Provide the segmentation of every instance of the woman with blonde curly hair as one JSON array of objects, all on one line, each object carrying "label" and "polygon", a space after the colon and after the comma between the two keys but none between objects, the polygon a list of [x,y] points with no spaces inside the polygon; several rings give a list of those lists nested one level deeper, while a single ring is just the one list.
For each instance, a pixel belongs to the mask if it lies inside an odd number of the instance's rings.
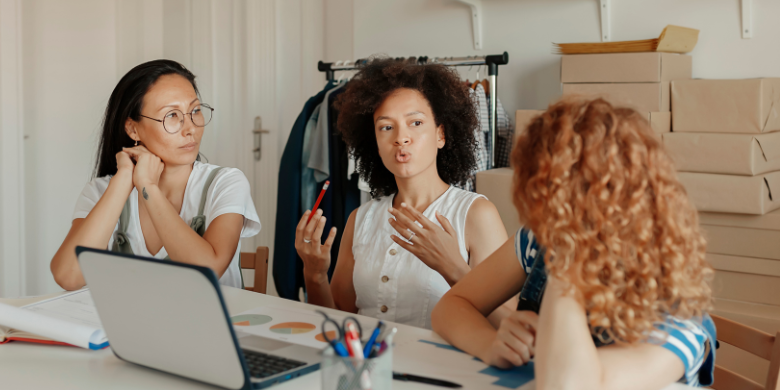
[{"label": "woman with blonde curly hair", "polygon": [[[537,389],[660,389],[674,382],[708,386],[713,380],[715,327],[706,311],[711,310],[711,280],[713,271],[704,258],[706,244],[699,230],[697,215],[677,177],[672,163],[645,119],[634,110],[614,107],[602,100],[564,99],[536,118],[519,138],[511,155],[514,169],[514,202],[524,226],[515,236],[460,281],[440,301],[432,313],[433,329],[454,345],[492,365],[503,368],[526,364],[533,358]],[[520,293],[519,310],[503,320],[497,330],[484,317],[507,299]]]}]

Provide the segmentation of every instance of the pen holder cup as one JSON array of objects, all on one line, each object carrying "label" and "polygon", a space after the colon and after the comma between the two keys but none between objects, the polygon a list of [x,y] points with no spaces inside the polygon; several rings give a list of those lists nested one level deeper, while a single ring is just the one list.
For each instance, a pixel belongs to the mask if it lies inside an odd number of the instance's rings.
[{"label": "pen holder cup", "polygon": [[388,348],[380,355],[374,358],[360,359],[339,356],[335,354],[333,348],[329,347],[323,351],[323,358],[320,370],[321,370],[322,390],[388,390],[392,388],[393,373],[392,368],[392,340],[388,340]]}]

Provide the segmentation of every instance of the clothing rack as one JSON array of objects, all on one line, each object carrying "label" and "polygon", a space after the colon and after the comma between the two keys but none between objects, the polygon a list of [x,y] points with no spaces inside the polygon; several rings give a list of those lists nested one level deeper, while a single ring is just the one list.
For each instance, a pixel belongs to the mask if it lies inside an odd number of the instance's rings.
[{"label": "clothing rack", "polygon": [[[489,153],[490,157],[491,169],[497,166],[496,156],[497,102],[496,98],[498,69],[499,66],[508,64],[509,57],[507,51],[502,54],[481,56],[453,57],[438,57],[430,58],[426,56],[408,59],[409,58],[395,58],[399,61],[415,61],[417,65],[430,64],[441,64],[447,66],[478,66],[485,65],[488,69],[489,86],[490,101],[490,108],[489,137],[491,141]],[[334,80],[334,74],[338,71],[343,71],[358,70],[364,65],[368,63],[369,59],[359,59],[354,61],[339,61],[335,63],[326,63],[322,61],[318,62],[318,71],[325,72],[327,81]]]}]

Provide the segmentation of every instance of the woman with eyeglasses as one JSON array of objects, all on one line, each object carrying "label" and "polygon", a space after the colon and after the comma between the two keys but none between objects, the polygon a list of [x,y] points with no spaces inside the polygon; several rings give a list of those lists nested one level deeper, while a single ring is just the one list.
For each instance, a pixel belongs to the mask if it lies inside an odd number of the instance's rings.
[{"label": "woman with eyeglasses", "polygon": [[205,126],[210,122],[214,109],[201,102],[194,75],[178,62],[167,60],[155,60],[136,66],[121,79],[110,96],[104,119],[93,180],[86,185],[77,202],[70,231],[51,262],[51,269],[56,282],[66,290],[78,289],[86,285],[75,255],[75,246],[106,248],[115,252],[164,259],[209,267],[219,276],[221,284],[242,288],[239,262],[240,238],[256,236],[261,226],[252,200],[248,181],[240,169],[220,167],[199,161],[199,149]]}]

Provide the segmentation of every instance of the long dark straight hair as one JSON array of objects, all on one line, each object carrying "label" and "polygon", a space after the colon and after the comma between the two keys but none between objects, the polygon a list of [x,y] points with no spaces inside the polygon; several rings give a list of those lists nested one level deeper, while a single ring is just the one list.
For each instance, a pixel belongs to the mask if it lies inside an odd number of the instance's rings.
[{"label": "long dark straight hair", "polygon": [[95,177],[102,177],[117,174],[116,155],[125,147],[132,147],[135,143],[126,132],[125,125],[128,118],[139,121],[144,96],[153,84],[163,75],[175,74],[186,78],[192,85],[195,91],[199,95],[198,89],[195,81],[195,75],[178,62],[170,60],[154,60],[136,66],[123,76],[114,89],[109,99],[103,121],[95,168],[93,173]]}]

